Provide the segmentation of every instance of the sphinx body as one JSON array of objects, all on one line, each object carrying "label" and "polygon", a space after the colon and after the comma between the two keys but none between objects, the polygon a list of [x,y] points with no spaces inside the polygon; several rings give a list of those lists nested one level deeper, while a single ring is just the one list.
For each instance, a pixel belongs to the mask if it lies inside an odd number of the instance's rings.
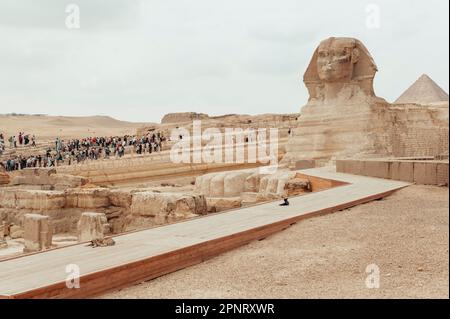
[{"label": "sphinx body", "polygon": [[[373,80],[378,69],[372,57],[366,48],[359,40],[352,38],[330,38],[321,42],[315,51],[303,79],[309,93],[308,103],[302,108],[297,127],[293,129],[286,149],[287,153],[284,159],[285,163],[303,159],[314,159],[320,164],[324,164],[336,158],[354,157],[379,157],[388,155],[409,156],[416,152],[423,154],[423,150],[413,150],[397,138],[402,125],[411,125],[427,126],[433,117],[422,110],[414,110],[413,114],[419,114],[415,117],[416,123],[397,123],[398,118],[404,115],[403,110],[394,110],[389,103],[375,95],[373,87]],[[430,150],[430,152],[440,152],[440,150]],[[448,132],[448,114],[447,116],[447,128]]]}]

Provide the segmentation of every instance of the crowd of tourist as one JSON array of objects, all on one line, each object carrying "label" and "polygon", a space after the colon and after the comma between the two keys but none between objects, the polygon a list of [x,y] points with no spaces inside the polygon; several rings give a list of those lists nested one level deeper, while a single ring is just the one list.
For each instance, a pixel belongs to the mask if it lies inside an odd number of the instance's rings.
[{"label": "crowd of tourist", "polygon": [[[36,139],[35,135],[30,136],[29,134],[26,134],[22,132],[19,132],[18,136],[10,136],[7,141],[9,144],[10,148],[16,148],[19,146],[31,146],[36,147]],[[2,155],[6,148],[6,139],[3,133],[0,133],[0,155]]]},{"label": "crowd of tourist", "polygon": [[[57,137],[53,144],[42,154],[30,155],[26,156],[20,155],[11,156],[0,161],[0,165],[3,166],[6,171],[10,171],[33,167],[52,167],[60,165],[70,165],[88,160],[108,159],[112,156],[119,158],[125,155],[126,148],[137,154],[142,154],[162,151],[162,144],[166,139],[160,131],[154,133],[150,133],[140,138],[133,136],[126,135],[121,137],[91,137],[80,139],[76,139],[64,140]],[[21,145],[29,145],[36,146],[36,139],[34,135],[30,139],[28,134],[27,136],[20,132],[18,140],[14,137],[10,137],[10,148],[17,148],[17,142]],[[0,133],[0,156],[6,150],[4,135]]]}]

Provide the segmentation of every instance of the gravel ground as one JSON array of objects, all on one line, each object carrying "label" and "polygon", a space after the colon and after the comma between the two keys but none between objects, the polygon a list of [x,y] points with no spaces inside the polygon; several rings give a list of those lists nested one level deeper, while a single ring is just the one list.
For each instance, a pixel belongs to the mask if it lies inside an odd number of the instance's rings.
[{"label": "gravel ground", "polygon": [[[398,192],[387,198],[333,214],[303,221],[282,232],[261,241],[257,241],[202,263],[156,279],[104,295],[103,298],[449,298],[449,189],[430,186],[411,186]],[[377,264],[380,274],[380,287],[373,289],[366,288],[366,267],[370,264]]]}]

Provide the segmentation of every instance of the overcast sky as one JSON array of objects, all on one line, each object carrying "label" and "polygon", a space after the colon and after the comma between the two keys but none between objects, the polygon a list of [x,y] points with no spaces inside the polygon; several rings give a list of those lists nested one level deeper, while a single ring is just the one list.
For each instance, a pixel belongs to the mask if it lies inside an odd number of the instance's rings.
[{"label": "overcast sky", "polygon": [[[0,113],[42,113],[56,115],[109,115],[122,120],[145,122],[158,122],[164,113],[193,111],[212,114],[239,113],[251,114],[268,113],[295,113],[306,103],[308,96],[302,81],[302,76],[316,47],[321,40],[331,36],[346,36],[359,38],[371,52],[379,68],[375,81],[376,94],[392,102],[414,81],[425,72],[448,92],[449,64],[449,1],[445,0],[340,0],[297,1],[293,0],[166,0],[150,1],[128,0],[0,0]],[[80,10],[80,29],[66,28],[66,5],[76,3]],[[373,21],[375,11],[366,12],[367,5],[374,3],[380,10],[379,28],[368,28],[366,20]]]}]

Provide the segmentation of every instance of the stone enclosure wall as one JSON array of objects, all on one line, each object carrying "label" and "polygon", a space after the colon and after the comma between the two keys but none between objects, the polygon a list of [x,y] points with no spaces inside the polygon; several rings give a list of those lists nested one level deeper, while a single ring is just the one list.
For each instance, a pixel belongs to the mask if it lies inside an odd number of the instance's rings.
[{"label": "stone enclosure wall", "polygon": [[431,185],[448,186],[449,174],[449,161],[422,160],[406,159],[367,159],[365,160],[336,160],[336,168],[338,172],[388,179],[398,180],[413,183]]},{"label": "stone enclosure wall", "polygon": [[28,168],[21,170],[12,172],[9,185],[14,186],[21,186],[21,188],[31,188],[45,190],[63,190],[82,186],[88,184],[88,179],[83,177],[57,173],[56,168]]},{"label": "stone enclosure wall", "polygon": [[390,155],[397,157],[432,156],[445,155],[449,155],[449,134],[448,105],[440,106],[426,106],[410,104],[392,106],[388,109],[390,110],[389,119],[392,124],[391,142],[392,146],[392,151]]}]

